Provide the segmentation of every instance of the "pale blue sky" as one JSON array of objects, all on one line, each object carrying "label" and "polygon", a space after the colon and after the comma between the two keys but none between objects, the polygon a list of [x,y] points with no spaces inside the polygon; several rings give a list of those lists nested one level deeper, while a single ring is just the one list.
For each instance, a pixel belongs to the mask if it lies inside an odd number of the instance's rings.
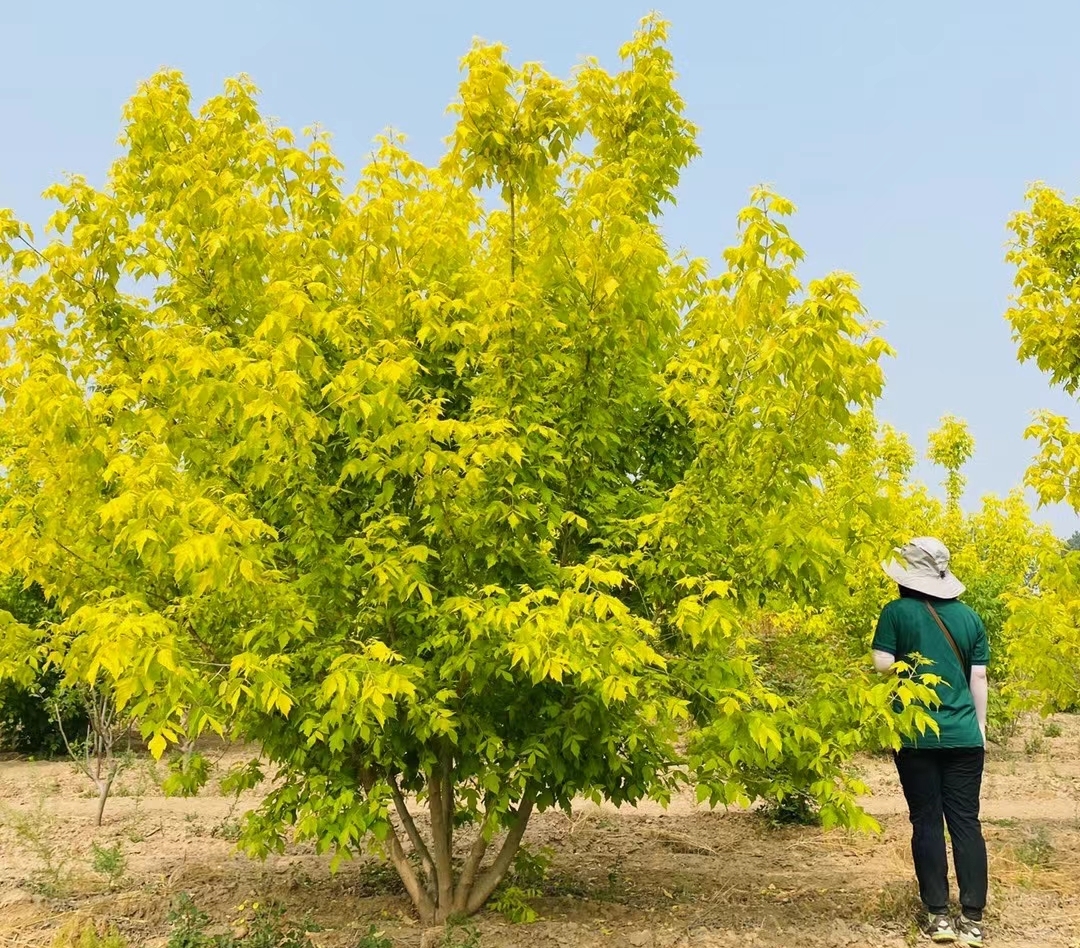
[{"label": "pale blue sky", "polygon": [[[733,239],[735,214],[753,184],[766,181],[799,205],[794,234],[809,251],[804,277],[835,268],[853,271],[863,286],[863,299],[900,355],[887,364],[889,383],[880,414],[910,435],[920,450],[940,415],[949,411],[969,420],[979,448],[969,470],[969,496],[1004,491],[1019,481],[1034,449],[1021,436],[1032,410],[1045,406],[1068,413],[1073,404],[1050,389],[1035,368],[1017,366],[1004,314],[1012,276],[1003,261],[1006,219],[1021,203],[1027,183],[1040,178],[1071,193],[1080,190],[1080,83],[1076,39],[1080,32],[1080,5],[1072,1],[913,0],[903,4],[777,0],[768,4],[668,0],[658,8],[673,23],[672,44],[690,117],[700,126],[704,154],[684,177],[679,203],[664,224],[672,243],[713,259]],[[263,111],[296,128],[317,121],[333,132],[338,153],[355,173],[374,135],[391,125],[407,133],[417,157],[434,160],[450,124],[444,109],[456,92],[458,62],[475,35],[509,44],[514,61],[538,60],[563,76],[586,54],[610,63],[651,3],[617,0],[301,3],[272,0],[191,0],[169,4],[123,0],[28,2],[0,0],[0,201],[37,227],[47,214],[39,192],[67,170],[100,182],[115,149],[121,107],[139,81],[163,65],[183,69],[199,102],[217,90],[225,77],[246,71],[261,86]],[[1071,510],[1045,512],[1063,536],[1080,526]]]}]

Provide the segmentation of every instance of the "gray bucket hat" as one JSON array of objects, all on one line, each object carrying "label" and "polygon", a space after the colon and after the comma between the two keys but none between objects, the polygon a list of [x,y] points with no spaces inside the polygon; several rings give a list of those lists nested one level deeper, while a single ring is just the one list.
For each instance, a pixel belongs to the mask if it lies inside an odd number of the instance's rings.
[{"label": "gray bucket hat", "polygon": [[918,537],[894,551],[900,558],[894,557],[880,564],[887,576],[900,585],[918,592],[940,599],[955,599],[965,591],[965,587],[949,569],[950,552],[941,541],[931,537]]}]

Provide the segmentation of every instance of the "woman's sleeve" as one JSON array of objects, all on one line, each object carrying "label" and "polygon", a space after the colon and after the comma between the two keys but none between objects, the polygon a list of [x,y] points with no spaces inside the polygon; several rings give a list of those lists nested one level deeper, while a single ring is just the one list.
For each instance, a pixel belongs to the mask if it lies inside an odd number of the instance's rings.
[{"label": "woman's sleeve", "polygon": [[985,627],[980,617],[976,613],[976,635],[971,657],[970,664],[974,666],[984,666],[988,665],[990,656],[989,651],[988,639]]},{"label": "woman's sleeve", "polygon": [[879,617],[871,646],[872,650],[886,652],[895,656],[899,655],[896,626],[892,611],[886,605]]}]

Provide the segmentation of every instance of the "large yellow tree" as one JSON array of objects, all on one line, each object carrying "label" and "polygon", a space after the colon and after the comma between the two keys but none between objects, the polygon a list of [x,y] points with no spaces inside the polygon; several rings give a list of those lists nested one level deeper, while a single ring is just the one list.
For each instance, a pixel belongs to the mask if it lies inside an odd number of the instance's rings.
[{"label": "large yellow tree", "polygon": [[[40,246],[11,213],[0,213],[2,567],[43,588],[62,618],[41,628],[8,620],[0,648],[0,676],[24,678],[44,665],[105,694],[140,725],[155,756],[214,731],[250,744],[277,775],[244,834],[249,849],[262,854],[297,836],[340,858],[373,843],[391,858],[423,919],[435,922],[482,907],[512,862],[534,808],[566,806],[579,794],[621,802],[664,798],[686,778],[714,802],[806,797],[827,822],[863,823],[845,765],[859,748],[896,742],[898,729],[926,726],[916,701],[930,694],[913,680],[870,681],[862,657],[835,663],[813,688],[796,693],[767,677],[757,639],[761,616],[778,609],[815,608],[849,595],[853,521],[866,524],[882,498],[865,479],[823,512],[824,485],[881,390],[884,346],[865,317],[852,278],[839,273],[802,285],[795,274],[802,252],[784,225],[793,208],[767,191],[755,195],[719,275],[668,251],[657,219],[697,147],[677,91],[663,22],[650,18],[624,48],[617,73],[589,61],[568,81],[506,62],[501,47],[478,45],[467,56],[448,154],[428,168],[388,136],[351,191],[323,133],[301,143],[260,117],[251,84],[238,79],[195,112],[181,76],[164,72],[143,85],[124,113],[123,154],[100,189],[77,177],[52,189],[55,238]],[[195,752],[175,756],[170,788],[195,793],[208,770]],[[257,785],[263,775],[259,758],[232,775],[231,786]],[[411,800],[427,807],[430,831],[422,834]],[[689,762],[676,740],[689,731]]]}]

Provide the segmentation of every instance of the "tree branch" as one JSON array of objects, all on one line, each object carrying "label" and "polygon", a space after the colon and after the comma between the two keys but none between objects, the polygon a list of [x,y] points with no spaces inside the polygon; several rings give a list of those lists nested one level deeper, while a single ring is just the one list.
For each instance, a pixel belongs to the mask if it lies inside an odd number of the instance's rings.
[{"label": "tree branch", "polygon": [[420,835],[414,819],[408,810],[403,796],[397,782],[396,776],[390,776],[389,782],[397,813],[404,827],[410,841],[414,849],[420,857],[424,870],[427,874],[430,882],[434,885],[435,879],[435,867],[429,850]]},{"label": "tree branch", "polygon": [[495,860],[489,868],[477,881],[472,892],[468,894],[465,909],[467,914],[472,914],[479,910],[495,890],[508,870],[519,848],[535,803],[535,791],[530,789],[526,791],[519,805],[518,810],[507,837]]},{"label": "tree branch", "polygon": [[491,818],[491,812],[486,810],[484,818],[480,824],[478,835],[472,846],[461,871],[455,892],[454,899],[455,911],[464,913],[471,890],[483,859],[487,851],[489,843],[486,832]]},{"label": "tree branch", "polygon": [[74,751],[66,734],[63,724],[60,710],[57,706],[54,711],[57,721],[59,731],[68,754],[72,759],[76,766],[80,768],[90,780],[96,780],[89,769],[88,764],[84,765]]},{"label": "tree branch", "polygon": [[388,855],[424,923],[433,922],[435,915],[435,905],[431,897],[426,890],[420,883],[406,857],[395,829],[391,823],[387,839]]}]

